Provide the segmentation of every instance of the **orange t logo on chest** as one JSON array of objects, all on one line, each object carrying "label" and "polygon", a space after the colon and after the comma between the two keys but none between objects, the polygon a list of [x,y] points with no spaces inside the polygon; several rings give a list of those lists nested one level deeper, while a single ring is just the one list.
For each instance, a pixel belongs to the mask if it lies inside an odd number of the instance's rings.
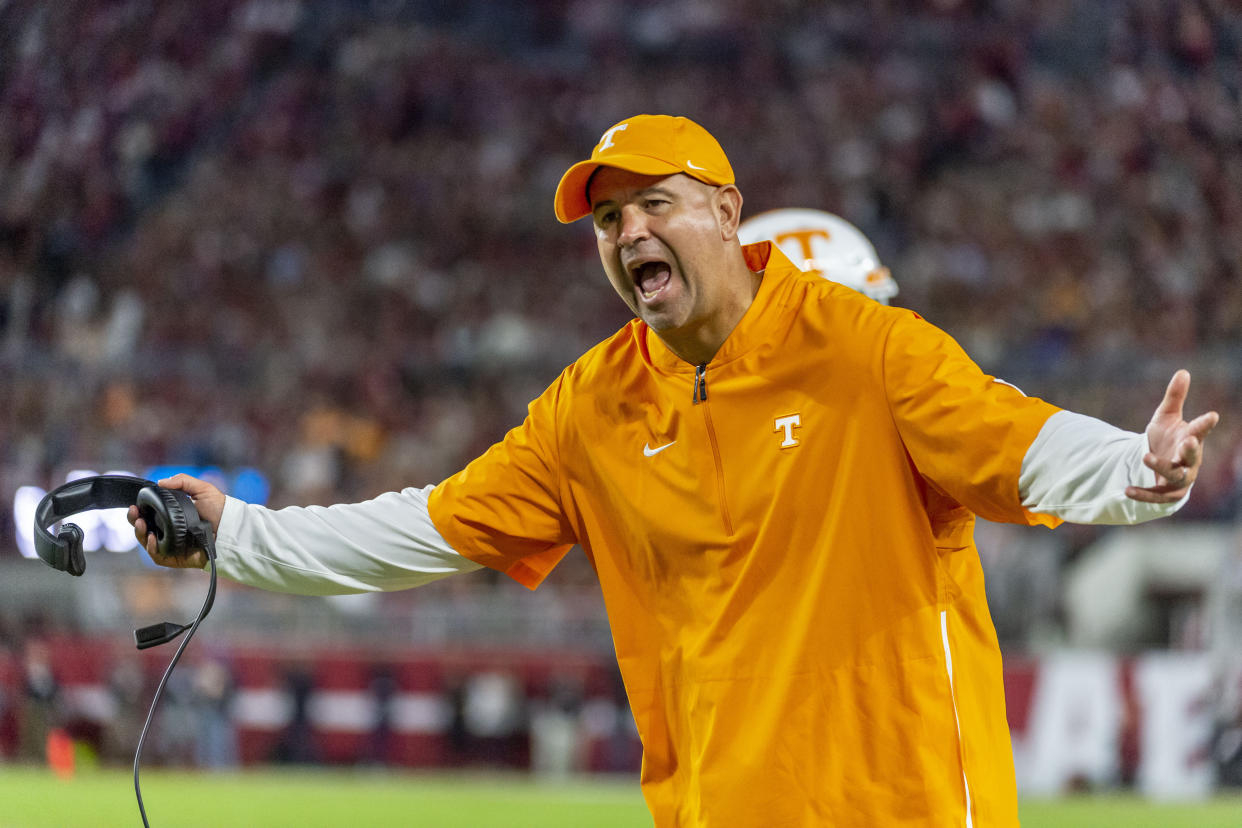
[{"label": "orange t logo on chest", "polygon": [[775,418],[773,431],[778,433],[783,431],[783,439],[780,445],[781,449],[796,446],[800,443],[794,435],[794,429],[801,427],[800,414],[794,414]]}]

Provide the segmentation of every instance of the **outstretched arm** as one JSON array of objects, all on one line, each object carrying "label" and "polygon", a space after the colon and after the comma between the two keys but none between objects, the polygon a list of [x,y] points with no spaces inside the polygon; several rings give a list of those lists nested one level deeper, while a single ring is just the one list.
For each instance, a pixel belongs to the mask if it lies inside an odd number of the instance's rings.
[{"label": "outstretched arm", "polygon": [[1189,385],[1189,374],[1181,369],[1174,376],[1145,433],[1128,432],[1091,417],[1068,411],[1057,412],[1047,421],[1024,457],[1019,485],[1023,505],[1031,512],[1050,515],[1070,522],[1090,524],[1133,524],[1173,514],[1183,503],[1197,475],[1202,458],[1203,439],[1220,418],[1212,411],[1187,424],[1181,416]]},{"label": "outstretched arm", "polygon": [[[421,585],[448,575],[478,569],[480,565],[460,555],[445,541],[431,521],[426,500],[432,487],[391,492],[361,503],[323,507],[290,507],[276,511],[230,498],[207,482],[180,474],[159,484],[185,491],[194,498],[199,514],[211,521],[216,537],[217,562],[221,575],[245,584],[274,591],[314,595],[402,589]],[[176,567],[206,566],[206,555],[201,549],[181,558],[160,557],[143,521],[132,508],[129,517],[136,535],[156,563]]]}]

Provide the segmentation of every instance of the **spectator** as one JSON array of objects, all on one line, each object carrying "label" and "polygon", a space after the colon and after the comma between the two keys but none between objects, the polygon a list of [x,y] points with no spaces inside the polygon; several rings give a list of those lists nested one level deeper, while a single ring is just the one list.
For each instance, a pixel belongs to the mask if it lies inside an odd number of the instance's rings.
[{"label": "spectator", "polygon": [[215,770],[233,769],[238,763],[238,751],[237,736],[232,714],[232,704],[235,694],[233,679],[228,667],[218,659],[208,658],[199,665],[194,674],[192,688],[194,705],[197,721],[197,738],[195,744],[195,762],[198,767]]},{"label": "spectator", "polygon": [[23,657],[23,701],[19,716],[20,725],[19,758],[28,762],[41,762],[44,756],[48,735],[52,729],[58,726],[60,687],[52,668],[50,647],[46,642],[34,638],[27,640]]}]

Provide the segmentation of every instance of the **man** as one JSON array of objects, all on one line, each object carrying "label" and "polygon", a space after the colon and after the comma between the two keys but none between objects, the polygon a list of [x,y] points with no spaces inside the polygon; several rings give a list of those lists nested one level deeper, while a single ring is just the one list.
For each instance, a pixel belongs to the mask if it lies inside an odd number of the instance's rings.
[{"label": "man", "polygon": [[762,213],[742,221],[737,232],[742,245],[772,240],[793,264],[803,271],[811,272],[852,288],[883,304],[887,304],[899,291],[889,269],[880,263],[877,251],[865,235],[852,224],[837,215],[819,210],[800,208],[783,208]]},{"label": "man", "polygon": [[[204,482],[179,475],[165,484],[189,492],[216,528],[220,570],[247,584],[307,594],[403,588],[486,565],[534,589],[573,544],[580,544],[597,571],[626,688],[644,746],[642,787],[657,826],[1015,825],[1016,801],[998,652],[971,537],[972,512],[996,520],[1055,525],[1064,519],[1130,524],[1170,513],[1185,499],[1200,467],[1202,440],[1218,420],[1214,412],[1188,423],[1180,416],[1190,377],[1178,371],[1145,435],[1131,434],[1029,397],[983,374],[950,338],[911,312],[880,305],[843,286],[797,270],[770,242],[743,247],[737,237],[743,201],[724,151],[705,130],[684,118],[641,115],[607,129],[589,159],[569,168],[555,194],[555,212],[563,223],[591,215],[604,272],[637,319],[574,362],[531,406],[526,421],[462,471],[436,486],[390,493],[361,504],[272,511],[228,499]],[[181,561],[162,558],[133,510],[136,535],[159,564],[205,566],[201,550]]]}]

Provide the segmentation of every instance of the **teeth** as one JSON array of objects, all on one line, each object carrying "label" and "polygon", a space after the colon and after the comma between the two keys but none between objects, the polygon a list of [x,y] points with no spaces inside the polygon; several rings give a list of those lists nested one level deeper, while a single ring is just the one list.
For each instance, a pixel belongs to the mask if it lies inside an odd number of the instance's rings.
[{"label": "teeth", "polygon": [[[629,269],[641,299],[648,302],[661,294],[667,286],[669,277],[668,266],[665,262],[654,260],[640,262]],[[664,270],[664,278],[660,279],[655,287],[651,289],[643,288],[644,284],[657,279],[660,275]]]}]

